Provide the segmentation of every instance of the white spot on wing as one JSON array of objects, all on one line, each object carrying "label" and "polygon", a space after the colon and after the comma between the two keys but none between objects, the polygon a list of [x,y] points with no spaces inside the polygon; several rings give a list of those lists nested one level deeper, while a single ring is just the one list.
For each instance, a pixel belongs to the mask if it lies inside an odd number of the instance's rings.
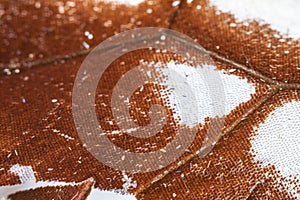
[{"label": "white spot on wing", "polygon": [[18,164],[13,165],[10,169],[10,172],[18,176],[19,176],[21,183],[32,182],[36,182],[35,176],[31,166],[21,166]]},{"label": "white spot on wing", "polygon": [[244,1],[236,0],[226,0],[228,1],[220,0],[210,0],[210,2],[223,12],[230,12],[235,15],[238,20],[262,20],[268,24],[273,28],[296,39],[300,38],[300,21],[298,17],[298,13],[300,9],[300,1],[296,0],[288,0],[282,1],[266,0],[262,1],[260,0],[242,0]]},{"label": "white spot on wing", "polygon": [[[278,171],[279,170],[281,175],[288,179],[290,175],[300,181],[300,137],[299,133],[300,127],[300,102],[293,101],[288,103],[283,106],[278,108],[269,115],[265,122],[261,124],[258,128],[257,133],[251,141],[252,145],[252,148],[255,153],[255,159],[261,162],[265,166],[270,165],[274,165]],[[296,192],[298,191],[293,191],[295,186],[296,185],[285,182],[285,185],[290,192]],[[300,199],[299,191],[296,196]],[[296,187],[300,187],[299,185]]]},{"label": "white spot on wing", "polygon": [[[222,72],[217,70],[218,73],[224,88],[225,102],[224,113],[220,114],[215,112],[212,103],[212,92],[207,85],[212,83],[213,81],[207,82],[207,79],[212,77],[205,77],[206,73],[209,76],[210,72],[216,71],[216,67],[211,65],[206,65],[204,74],[204,70],[201,66],[196,68],[185,64],[177,64],[173,62],[166,65],[168,67],[157,69],[162,71],[165,76],[165,85],[170,87],[171,91],[168,97],[171,106],[175,111],[175,119],[181,117],[181,123],[191,127],[203,123],[207,117],[214,117],[218,116],[222,118],[222,114],[227,115],[241,103],[249,101],[251,98],[251,94],[255,94],[255,86],[247,82],[247,79],[242,79],[238,76],[230,74],[225,74]],[[185,83],[190,86],[189,88],[192,92],[193,96],[187,96],[186,98],[178,97],[179,93],[181,95],[186,88],[182,83],[178,82],[178,77],[173,76],[174,71],[183,76]],[[197,115],[193,116],[192,111],[183,112],[183,109],[189,108],[190,109],[195,109],[195,108],[187,105],[191,104],[191,101],[196,102],[197,108]],[[162,91],[162,94],[165,94],[169,91]],[[184,112],[187,116],[182,116]],[[224,101],[221,98],[220,101]]]}]

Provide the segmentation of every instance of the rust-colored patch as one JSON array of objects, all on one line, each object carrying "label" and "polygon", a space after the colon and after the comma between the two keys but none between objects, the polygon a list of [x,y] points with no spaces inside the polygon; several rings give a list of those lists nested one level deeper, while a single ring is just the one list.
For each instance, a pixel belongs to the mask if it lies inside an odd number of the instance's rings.
[{"label": "rust-colored patch", "polygon": [[[55,56],[70,54],[82,50],[86,50],[87,43],[92,48],[109,37],[117,33],[127,30],[140,27],[167,27],[172,16],[176,8],[171,6],[172,0],[157,0],[149,2],[144,2],[136,6],[117,5],[103,1],[82,1],[76,0],[74,7],[68,5],[68,0],[58,1],[50,1],[46,0],[40,1],[29,1],[25,0],[14,2],[8,0],[0,3],[1,8],[3,8],[4,13],[1,17],[1,27],[0,34],[1,38],[0,59],[0,68],[18,68],[23,65],[28,66],[25,62],[34,62],[43,59],[48,59]],[[92,34],[93,38],[89,39],[85,32]],[[147,9],[151,9],[152,13],[147,13]],[[63,8],[63,13],[59,8]]]},{"label": "rust-colored patch", "polygon": [[225,199],[229,198],[238,199],[257,199],[261,198],[288,199],[294,199],[286,191],[278,189],[283,185],[280,180],[284,180],[276,170],[274,166],[264,167],[258,162],[255,162],[250,150],[251,148],[250,137],[256,134],[254,128],[264,121],[271,112],[278,107],[292,100],[299,101],[300,93],[295,91],[285,91],[279,93],[272,97],[254,113],[249,116],[227,135],[220,140],[211,153],[201,160],[197,155],[188,162],[170,173],[162,180],[152,185],[146,190],[138,194],[138,199],[171,199],[174,192],[177,199],[205,199],[218,198]]},{"label": "rust-colored patch", "polygon": [[[83,146],[76,132],[72,116],[71,103],[72,88],[77,71],[84,57],[74,58],[79,55],[86,55],[88,51],[78,54],[83,49],[84,31],[87,30],[95,36],[92,46],[119,31],[142,26],[168,26],[171,21],[171,27],[196,39],[204,47],[209,50],[219,70],[227,70],[236,75],[245,78],[256,86],[256,92],[248,102],[242,103],[228,115],[224,116],[225,122],[223,137],[208,156],[202,159],[195,154],[201,145],[205,134],[212,119],[208,116],[204,124],[199,124],[199,130],[195,140],[187,152],[172,164],[154,172],[130,175],[137,183],[137,188],[130,188],[130,192],[135,193],[139,199],[169,199],[173,198],[184,199],[239,198],[247,199],[271,198],[286,199],[291,198],[287,191],[279,189],[281,182],[276,178],[282,178],[272,166],[265,168],[255,161],[250,151],[251,146],[249,138],[255,134],[254,127],[264,121],[271,111],[293,99],[299,100],[299,70],[298,41],[271,37],[275,32],[266,25],[261,27],[256,21],[246,26],[233,20],[233,16],[225,13],[219,13],[205,1],[194,1],[189,5],[183,0],[176,13],[174,8],[170,9],[171,1],[148,1],[136,7],[117,6],[110,4],[99,3],[96,12],[91,2],[81,1],[77,11],[71,15],[78,21],[69,24],[69,17],[63,16],[57,19],[57,9],[52,3],[43,2],[38,11],[35,4],[21,2],[18,6],[6,1],[0,4],[5,7],[4,26],[1,33],[5,47],[0,52],[2,67],[18,67],[20,62],[21,71],[13,75],[0,77],[1,90],[0,133],[1,138],[0,171],[0,185],[8,185],[20,183],[18,177],[9,172],[11,165],[18,164],[31,166],[36,173],[37,180],[56,180],[68,182],[80,182],[92,177],[96,180],[95,186],[104,189],[121,189],[123,182],[121,172],[106,166],[95,159]],[[104,75],[98,86],[97,94],[106,94],[96,99],[99,122],[107,130],[111,131],[117,129],[106,122],[112,118],[110,107],[101,107],[103,102],[109,105],[111,90],[121,75],[138,65],[140,60],[166,63],[171,60],[184,61],[170,53],[159,53],[148,50],[141,50],[124,55],[113,63]],[[118,136],[109,136],[114,143],[127,150],[136,151],[137,147],[146,148],[146,144],[157,144],[153,150],[159,149],[169,142],[168,138],[172,139],[175,127],[171,125],[173,111],[168,110],[169,124],[160,134],[142,141],[136,146],[137,140],[125,134]],[[165,104],[159,93],[153,93],[153,89],[160,89],[155,85],[147,85],[143,93],[133,95],[130,100],[133,106],[131,110],[132,116],[137,119],[140,125],[145,125],[150,120],[146,117],[141,117],[140,111],[147,111],[153,103]],[[23,70],[23,61],[34,61],[37,57],[51,59],[47,66],[41,67],[44,62],[35,62],[36,69]],[[22,17],[13,16],[16,8],[22,8],[18,12],[28,9],[33,11]],[[45,18],[43,10],[44,3],[53,11],[53,15]],[[45,33],[45,44],[40,46],[36,39]],[[12,28],[20,37],[7,39]],[[76,55],[68,60],[63,56],[74,51]],[[45,24],[49,26],[44,33],[39,31]],[[53,55],[63,55],[58,59],[51,60]],[[151,16],[145,11],[149,8],[153,9]],[[36,55],[33,59],[27,59],[30,53]],[[143,100],[144,96],[152,100],[147,103]],[[27,25],[30,20],[34,20],[38,23]],[[22,49],[22,54],[16,55],[17,49]],[[28,195],[35,194],[35,191],[28,191]],[[49,190],[53,193],[58,190],[53,188]],[[229,23],[236,23],[236,27],[232,27]],[[285,50],[290,51],[288,55],[283,54]],[[270,173],[272,177],[266,177],[265,173]],[[42,17],[33,19],[39,13]],[[98,8],[102,14],[96,15]],[[201,5],[201,9],[197,10],[197,5]],[[84,11],[93,9],[92,13]],[[25,26],[19,26],[24,21]],[[267,47],[272,42],[272,48]]]},{"label": "rust-colored patch", "polygon": [[[189,36],[197,40],[197,42],[205,48],[215,52],[229,59],[237,62],[262,73],[272,79],[284,82],[295,83],[299,83],[300,77],[300,73],[299,69],[300,61],[299,53],[300,47],[299,41],[291,38],[286,38],[276,31],[272,30],[269,25],[260,25],[257,21],[247,23],[237,22],[231,14],[219,12],[216,8],[209,5],[209,1],[195,0],[189,4],[183,1],[180,11],[177,16],[172,28]],[[274,37],[275,33],[279,37]],[[284,51],[289,52],[287,55]],[[229,25],[233,23],[235,26]]]}]

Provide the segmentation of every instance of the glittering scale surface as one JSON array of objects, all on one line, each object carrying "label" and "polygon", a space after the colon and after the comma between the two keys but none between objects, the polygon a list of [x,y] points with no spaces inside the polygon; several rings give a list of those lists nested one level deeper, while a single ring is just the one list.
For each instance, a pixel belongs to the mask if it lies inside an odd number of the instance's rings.
[{"label": "glittering scale surface", "polygon": [[[267,12],[259,18],[256,11],[245,3],[243,9],[250,9],[242,13],[231,0],[225,5],[217,0],[146,0],[142,1],[112,0],[65,0],[61,1],[33,0],[8,1],[0,1],[0,103],[1,107],[0,114],[0,198],[23,199],[47,199],[48,195],[57,199],[97,199],[101,198],[148,199],[300,199],[299,173],[299,134],[300,69],[299,42],[296,37],[297,27],[287,33],[283,31],[279,20],[270,19]],[[176,161],[155,171],[133,174],[106,166],[91,154],[78,136],[72,114],[72,92],[75,78],[81,64],[90,50],[102,41],[115,34],[130,29],[149,26],[170,28],[188,35],[206,49],[213,63],[204,66],[218,73],[224,87],[225,112],[220,116],[212,112],[211,100],[207,98],[208,90],[202,85],[207,79],[200,75],[202,67],[194,64],[187,58],[160,49],[141,49],[123,55],[110,65],[99,82],[95,97],[95,108],[99,124],[110,141],[124,150],[139,153],[158,151],[167,155],[165,147],[175,138],[179,125],[186,132],[192,129],[198,130],[194,141]],[[166,123],[158,133],[147,138],[139,138],[131,135],[136,129],[120,130],[111,111],[112,90],[122,76],[137,66],[151,66],[162,84],[150,83],[137,88],[127,101],[130,115],[139,126],[146,126],[150,121],[150,108],[155,104],[161,105],[167,113]],[[209,154],[202,158],[202,144],[211,124],[220,119],[224,120],[220,139]],[[182,86],[172,74],[172,70],[183,76],[194,96],[179,96]],[[195,103],[198,114],[184,108],[191,102]],[[277,19],[281,16],[290,21],[283,28],[293,21],[279,8]],[[120,162],[128,160],[127,156],[119,154]],[[155,158],[146,162],[154,164],[162,158]],[[281,5],[288,9],[290,0]],[[162,35],[159,40],[166,41],[166,36]],[[184,99],[183,104],[178,103],[180,99]],[[275,3],[272,8],[277,13]],[[179,143],[176,148],[182,148]]]},{"label": "glittering scale surface", "polygon": [[[83,0],[69,1],[65,0],[61,1],[30,1],[22,0],[17,3],[7,0],[0,2],[0,15],[1,31],[0,68],[17,68],[19,63],[26,61],[35,61],[41,59],[48,59],[52,57],[68,55],[73,53],[92,48],[105,39],[119,32],[139,27],[155,26],[168,27],[169,20],[176,8],[171,6],[171,0],[164,1],[156,0],[157,1],[140,2],[140,4],[128,4],[116,3],[108,1],[81,1]],[[170,6],[172,9],[165,10],[163,9]]]}]

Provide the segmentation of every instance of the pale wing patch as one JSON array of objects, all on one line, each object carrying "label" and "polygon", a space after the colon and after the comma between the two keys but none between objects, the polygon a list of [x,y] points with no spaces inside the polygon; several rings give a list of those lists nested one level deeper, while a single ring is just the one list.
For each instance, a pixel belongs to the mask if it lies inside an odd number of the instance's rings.
[{"label": "pale wing patch", "polygon": [[[35,177],[34,172],[31,166],[21,166],[18,164],[16,164],[12,166],[9,171],[14,174],[18,176],[20,179],[21,183],[32,182],[36,182],[36,178]],[[1,195],[1,191],[0,193]]]},{"label": "pale wing patch", "polygon": [[[252,145],[252,149],[255,153],[255,159],[261,162],[264,166],[273,165],[279,170],[282,176],[288,179],[292,177],[292,179],[295,178],[300,181],[300,120],[300,102],[293,101],[288,103],[283,106],[278,108],[270,114],[268,118],[257,128],[257,133],[251,141]],[[297,194],[297,190],[296,188],[300,189],[296,184],[286,182],[284,183],[289,191],[300,199],[300,193]]]},{"label": "pale wing patch", "polygon": [[[181,118],[180,123],[192,127],[205,122],[205,118],[210,117],[222,117],[224,114],[227,115],[234,109],[242,103],[251,100],[251,94],[255,94],[255,86],[247,81],[248,80],[235,75],[230,74],[226,74],[221,71],[217,70],[215,66],[211,65],[206,65],[202,67],[193,67],[186,64],[178,64],[174,63],[167,63],[167,67],[160,69],[165,77],[164,80],[165,84],[171,91],[162,91],[163,95],[169,92],[168,98],[170,102],[170,106],[175,110],[175,118]],[[224,95],[225,99],[219,99],[220,102],[224,101],[224,112],[222,113],[215,112],[212,103],[212,92],[207,84],[213,83],[214,80],[208,82],[210,72],[216,71],[221,79],[221,84],[223,84]],[[196,102],[197,108],[197,115],[191,116],[195,112],[183,110],[186,108],[195,109],[194,107],[186,106],[191,104],[191,101]],[[175,73],[171,71],[174,71],[181,75],[184,79],[184,81],[188,87],[179,82],[177,77],[171,75]],[[186,96],[184,97],[180,96],[184,90],[192,90],[192,96]],[[208,76],[204,75],[208,73]]]},{"label": "pale wing patch", "polygon": [[242,0],[244,1],[236,0],[226,0],[228,1],[220,0],[210,0],[210,2],[223,12],[229,12],[233,14],[239,20],[251,20],[264,21],[264,23],[270,24],[272,28],[280,32],[296,39],[300,39],[300,21],[298,17],[298,13],[300,9],[300,1],[294,0],[277,1],[271,0],[263,0],[265,1],[257,0]]}]

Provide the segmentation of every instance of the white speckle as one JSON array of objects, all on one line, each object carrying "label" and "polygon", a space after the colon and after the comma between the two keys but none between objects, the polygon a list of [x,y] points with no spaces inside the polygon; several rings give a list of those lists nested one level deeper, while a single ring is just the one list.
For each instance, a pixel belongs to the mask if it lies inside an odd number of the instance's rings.
[{"label": "white speckle", "polygon": [[120,134],[122,132],[118,130],[114,130],[110,133],[115,134]]},{"label": "white speckle", "polygon": [[54,134],[55,133],[59,133],[60,131],[56,129],[53,129]]},{"label": "white speckle", "polygon": [[65,10],[66,9],[62,6],[60,6],[58,7],[58,11],[60,14],[64,14]]},{"label": "white speckle", "polygon": [[127,133],[131,133],[137,130],[137,128],[131,128],[126,130]]},{"label": "white speckle", "polygon": [[280,41],[278,42],[285,42],[286,40],[282,38],[278,40]]},{"label": "white speckle", "polygon": [[132,180],[131,176],[130,179],[127,174],[125,174],[127,173],[123,171],[122,173],[123,177],[122,179],[124,182],[123,187],[123,191],[127,193],[130,188],[131,187],[136,188],[137,186],[137,185],[136,181],[132,181]]},{"label": "white speckle", "polygon": [[196,8],[198,10],[199,10],[203,7],[201,5],[197,5]]},{"label": "white speckle", "polygon": [[228,26],[232,27],[236,27],[237,26],[236,23],[230,23],[230,25]]},{"label": "white speckle", "polygon": [[149,8],[149,9],[146,10],[147,13],[150,14],[154,11],[153,10]]},{"label": "white speckle", "polygon": [[31,53],[27,56],[31,59],[33,59],[35,55],[32,53]]},{"label": "white speckle", "polygon": [[[275,166],[276,170],[280,171],[280,174],[287,179],[291,176],[300,182],[300,137],[299,133],[300,127],[300,102],[293,101],[288,103],[287,103],[273,111],[262,124],[260,124],[257,130],[257,135],[255,135],[251,141],[253,151],[255,155],[255,159],[261,162],[265,166],[270,164]],[[295,184],[289,184],[288,181],[284,181],[288,191],[294,191]],[[300,199],[300,195],[298,192],[298,199]],[[300,185],[298,185],[298,189],[300,189]]]},{"label": "white speckle", "polygon": [[39,2],[35,2],[35,8],[39,9],[41,7],[41,3]]},{"label": "white speckle", "polygon": [[143,85],[141,86],[139,91],[142,92],[144,90],[144,86]]},{"label": "white speckle", "polygon": [[234,14],[237,19],[242,21],[247,20],[256,20],[260,21],[265,24],[270,24],[272,28],[279,31],[283,34],[287,34],[291,37],[298,39],[300,38],[300,20],[296,17],[300,9],[300,1],[296,0],[275,1],[271,0],[263,0],[265,1],[257,0],[245,0],[241,1],[237,0],[226,0],[228,1],[220,0],[210,0],[211,3],[224,12],[230,12]]},{"label": "white speckle", "polygon": [[194,0],[187,0],[187,4],[191,4],[193,1]]},{"label": "white speckle", "polygon": [[54,129],[53,130],[54,133],[58,133],[58,135],[63,137],[68,140],[74,140],[74,138],[69,136],[70,135],[65,134],[60,132],[60,130]]},{"label": "white speckle", "polygon": [[164,149],[160,149],[161,152],[166,153],[166,150]]},{"label": "white speckle", "polygon": [[176,193],[173,193],[172,196],[175,197],[177,196]]},{"label": "white speckle", "polygon": [[236,71],[236,69],[229,69],[228,72],[231,73],[232,73]]},{"label": "white speckle", "polygon": [[103,23],[104,27],[111,27],[112,25],[112,20],[108,20]]},{"label": "white speckle", "polygon": [[93,33],[92,35],[89,31],[85,31],[84,34],[84,36],[88,38],[90,40],[94,38]]},{"label": "white speckle", "polygon": [[23,96],[22,99],[22,103],[26,103],[26,100]]},{"label": "white speckle", "polygon": [[90,47],[90,45],[86,42],[85,41],[81,44],[87,49],[91,48]]},{"label": "white speckle", "polygon": [[166,38],[166,36],[165,35],[161,35],[160,39],[164,41]]},{"label": "white speckle", "polygon": [[90,34],[87,36],[89,40],[93,39],[95,37],[91,34]]},{"label": "white speckle", "polygon": [[10,70],[10,69],[5,68],[3,71],[6,75],[11,75],[12,74]]},{"label": "white speckle", "polygon": [[56,99],[52,99],[51,102],[54,103],[58,102],[58,100]]},{"label": "white speckle", "polygon": [[181,1],[177,0],[173,2],[172,5],[174,7],[178,6],[180,3],[180,2]]}]

